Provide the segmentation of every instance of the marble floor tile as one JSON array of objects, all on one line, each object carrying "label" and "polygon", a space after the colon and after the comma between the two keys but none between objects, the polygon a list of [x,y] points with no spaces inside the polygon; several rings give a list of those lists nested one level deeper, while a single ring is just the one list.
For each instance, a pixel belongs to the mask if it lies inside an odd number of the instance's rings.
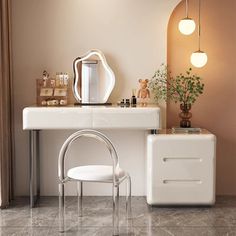
[{"label": "marble floor tile", "polygon": [[[136,227],[132,228],[126,227],[119,227],[119,235],[122,236],[236,236],[236,228],[228,227]],[[113,227],[86,227],[80,228],[74,227],[64,233],[58,233],[57,228],[52,228],[49,232],[49,236],[59,235],[63,236],[66,235],[75,236],[73,235],[94,236],[112,236],[113,232]]]},{"label": "marble floor tile", "polygon": [[[72,235],[95,236],[101,236],[112,235],[113,231],[112,224],[112,201],[111,197],[84,197],[83,204],[83,217],[78,217],[77,208],[77,197],[66,197],[66,216],[65,218],[66,226],[64,234],[59,232],[58,197],[42,197],[38,205],[34,209],[29,208],[29,202],[28,198],[16,198],[10,207],[6,209],[0,210],[0,236],[15,236],[28,235],[37,236]],[[120,204],[120,220],[119,235],[156,236],[227,236],[236,235],[236,197],[218,197],[215,205],[211,207],[151,207],[147,205],[145,197],[132,197],[132,217],[127,220],[125,209],[125,199],[121,197]]]},{"label": "marble floor tile", "polygon": [[0,227],[0,235],[3,236],[22,236],[24,235],[23,233],[23,229],[25,228],[21,227]]},{"label": "marble floor tile", "polygon": [[154,227],[146,228],[148,227],[144,227],[140,228],[135,228],[134,233],[135,231],[135,235],[140,236],[190,236],[231,236],[236,235],[236,228],[224,227]]},{"label": "marble floor tile", "polygon": [[49,232],[50,234],[50,230],[51,228],[49,227],[24,227],[22,231],[22,235],[27,236],[45,236],[50,235]]}]

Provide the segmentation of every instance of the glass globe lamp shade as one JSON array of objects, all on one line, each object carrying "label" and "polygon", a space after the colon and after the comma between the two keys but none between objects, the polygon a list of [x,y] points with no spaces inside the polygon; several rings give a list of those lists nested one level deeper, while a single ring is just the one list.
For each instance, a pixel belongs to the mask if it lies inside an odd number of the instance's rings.
[{"label": "glass globe lamp shade", "polygon": [[199,50],[197,51],[193,53],[192,53],[191,57],[191,61],[192,65],[198,68],[200,68],[206,65],[206,64],[208,60],[207,54],[204,52]]},{"label": "glass globe lamp shade", "polygon": [[187,18],[183,18],[179,23],[178,27],[180,32],[185,35],[189,35],[193,33],[196,27],[196,25],[193,19],[186,17]]}]

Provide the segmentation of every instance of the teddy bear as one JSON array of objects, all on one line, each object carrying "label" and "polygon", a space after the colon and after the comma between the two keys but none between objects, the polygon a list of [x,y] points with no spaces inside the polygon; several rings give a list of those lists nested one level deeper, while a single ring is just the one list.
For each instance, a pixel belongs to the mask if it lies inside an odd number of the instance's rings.
[{"label": "teddy bear", "polygon": [[137,97],[140,98],[140,102],[142,106],[146,106],[147,104],[147,99],[150,98],[150,92],[148,88],[147,89],[148,85],[148,81],[150,80],[146,79],[139,79],[140,89],[139,88]]}]

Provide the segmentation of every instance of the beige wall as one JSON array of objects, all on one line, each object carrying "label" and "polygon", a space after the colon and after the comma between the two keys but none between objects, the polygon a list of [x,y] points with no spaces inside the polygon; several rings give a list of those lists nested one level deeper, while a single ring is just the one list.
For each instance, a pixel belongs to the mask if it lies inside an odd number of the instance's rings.
[{"label": "beige wall", "polygon": [[[202,50],[206,51],[208,55],[208,63],[203,69],[194,69],[194,72],[198,74],[204,78],[205,88],[204,94],[200,98],[194,105],[192,110],[193,116],[192,121],[194,126],[207,128],[217,136],[217,194],[236,194],[236,76],[235,69],[236,61],[235,57],[236,53],[236,0],[208,0],[202,2]],[[191,66],[189,60],[191,53],[197,49],[197,33],[187,37],[180,34],[177,28],[178,22],[184,15],[184,1],[182,1],[175,10],[169,22],[168,35],[168,63],[173,74],[176,74],[184,71]],[[167,110],[168,126],[178,125],[178,114],[179,110],[177,105],[170,103]],[[197,20],[197,0],[190,0],[190,16]]]},{"label": "beige wall", "polygon": [[[27,132],[22,130],[22,108],[35,103],[35,80],[45,69],[52,73],[64,71],[72,74],[72,63],[75,58],[92,48],[98,48],[104,52],[110,65],[116,74],[116,82],[115,89],[109,101],[115,102],[119,99],[130,97],[132,88],[137,88],[137,82],[139,78],[150,78],[159,64],[166,61],[167,37],[167,25],[171,12],[180,0],[68,0],[12,0],[13,52],[13,59],[15,114],[16,166],[16,195],[28,195],[28,141]],[[144,167],[145,163],[145,133],[138,131],[107,131],[107,133],[117,147],[120,157],[121,166],[129,171],[133,179],[133,194],[144,195],[145,177]],[[69,135],[69,131],[49,131],[41,133],[41,186],[43,195],[57,195],[57,158],[60,147],[65,139]],[[89,156],[101,157],[104,150],[98,147],[91,150],[90,142],[82,142],[83,148],[72,150],[87,157],[79,163],[84,163],[85,159],[91,162],[95,161]],[[85,191],[89,194],[108,194],[111,192],[101,188],[97,189],[92,187]],[[79,164],[75,157],[70,164]],[[165,117],[165,108],[162,116]]]}]

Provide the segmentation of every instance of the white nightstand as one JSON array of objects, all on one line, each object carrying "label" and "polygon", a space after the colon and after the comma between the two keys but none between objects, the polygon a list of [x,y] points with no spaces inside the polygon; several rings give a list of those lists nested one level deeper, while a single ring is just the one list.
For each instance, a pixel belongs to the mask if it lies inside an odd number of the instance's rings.
[{"label": "white nightstand", "polygon": [[147,203],[153,205],[167,205],[171,204],[176,205],[211,205],[215,203],[215,173],[216,151],[216,136],[203,129],[201,133],[187,134],[183,133],[173,134],[171,130],[160,130],[157,135],[147,135]]}]

